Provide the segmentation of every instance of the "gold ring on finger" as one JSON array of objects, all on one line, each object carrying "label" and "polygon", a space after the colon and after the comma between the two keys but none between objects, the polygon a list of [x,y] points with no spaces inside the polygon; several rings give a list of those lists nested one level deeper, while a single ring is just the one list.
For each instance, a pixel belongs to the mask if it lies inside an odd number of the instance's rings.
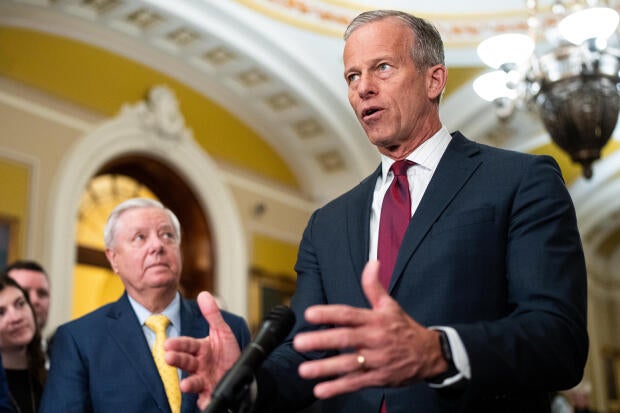
[{"label": "gold ring on finger", "polygon": [[366,366],[366,361],[365,357],[362,354],[358,353],[357,354],[356,359],[360,369],[365,371],[367,369]]}]

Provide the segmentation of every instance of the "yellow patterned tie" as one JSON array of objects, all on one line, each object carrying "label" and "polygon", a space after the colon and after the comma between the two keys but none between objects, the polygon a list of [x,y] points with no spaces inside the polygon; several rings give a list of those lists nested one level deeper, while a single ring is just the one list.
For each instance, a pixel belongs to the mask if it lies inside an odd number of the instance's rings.
[{"label": "yellow patterned tie", "polygon": [[146,320],[145,325],[155,333],[156,337],[152,349],[152,354],[156,365],[163,383],[172,413],[179,413],[181,405],[181,395],[178,376],[177,369],[167,364],[164,359],[164,350],[163,345],[166,338],[166,329],[170,321],[164,314],[153,314]]}]

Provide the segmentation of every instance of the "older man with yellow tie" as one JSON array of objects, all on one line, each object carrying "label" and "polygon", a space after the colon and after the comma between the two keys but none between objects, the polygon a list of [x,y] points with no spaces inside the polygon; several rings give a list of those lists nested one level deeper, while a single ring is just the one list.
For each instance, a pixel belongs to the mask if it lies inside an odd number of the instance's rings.
[{"label": "older man with yellow tie", "polygon": [[[209,327],[195,302],[182,297],[178,290],[182,264],[180,251],[181,233],[179,221],[173,213],[157,201],[145,199],[130,199],[117,206],[109,216],[104,232],[106,255],[114,272],[120,276],[126,290],[118,301],[104,306],[93,312],[59,327],[55,335],[51,357],[52,363],[42,401],[41,413],[60,412],[147,412],[184,413],[197,412],[196,395],[188,394],[181,395],[179,384],[182,372],[166,364],[163,358],[163,342],[169,337],[184,335],[203,337],[209,334]],[[228,324],[242,349],[249,341],[250,335],[244,319],[223,311],[222,317],[216,321]]]}]

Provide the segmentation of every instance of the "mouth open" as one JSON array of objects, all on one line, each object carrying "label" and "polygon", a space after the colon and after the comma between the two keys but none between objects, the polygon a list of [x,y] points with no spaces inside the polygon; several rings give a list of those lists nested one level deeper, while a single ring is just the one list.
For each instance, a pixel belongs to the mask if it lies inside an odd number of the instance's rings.
[{"label": "mouth open", "polygon": [[376,107],[369,107],[371,108],[367,108],[362,111],[362,119],[364,120],[368,120],[370,117],[371,119],[373,115],[381,111],[383,109]]}]

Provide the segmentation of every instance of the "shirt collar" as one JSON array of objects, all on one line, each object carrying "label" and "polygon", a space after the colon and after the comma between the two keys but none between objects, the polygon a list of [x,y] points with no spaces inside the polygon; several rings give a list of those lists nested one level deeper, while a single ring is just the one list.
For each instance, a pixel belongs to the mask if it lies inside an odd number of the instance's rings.
[{"label": "shirt collar", "polygon": [[[175,326],[180,332],[180,306],[181,302],[180,298],[180,294],[178,291],[170,304],[160,313],[164,315],[170,320],[172,325]],[[146,320],[152,313],[138,302],[128,295],[129,301],[140,323],[140,325],[144,325]]]},{"label": "shirt collar", "polygon": [[[416,164],[432,172],[435,170],[451,139],[451,135],[443,125],[435,134],[425,141],[412,152],[405,158],[412,161]],[[382,170],[382,176],[387,178],[391,165],[395,162],[393,159],[381,154]]]}]

